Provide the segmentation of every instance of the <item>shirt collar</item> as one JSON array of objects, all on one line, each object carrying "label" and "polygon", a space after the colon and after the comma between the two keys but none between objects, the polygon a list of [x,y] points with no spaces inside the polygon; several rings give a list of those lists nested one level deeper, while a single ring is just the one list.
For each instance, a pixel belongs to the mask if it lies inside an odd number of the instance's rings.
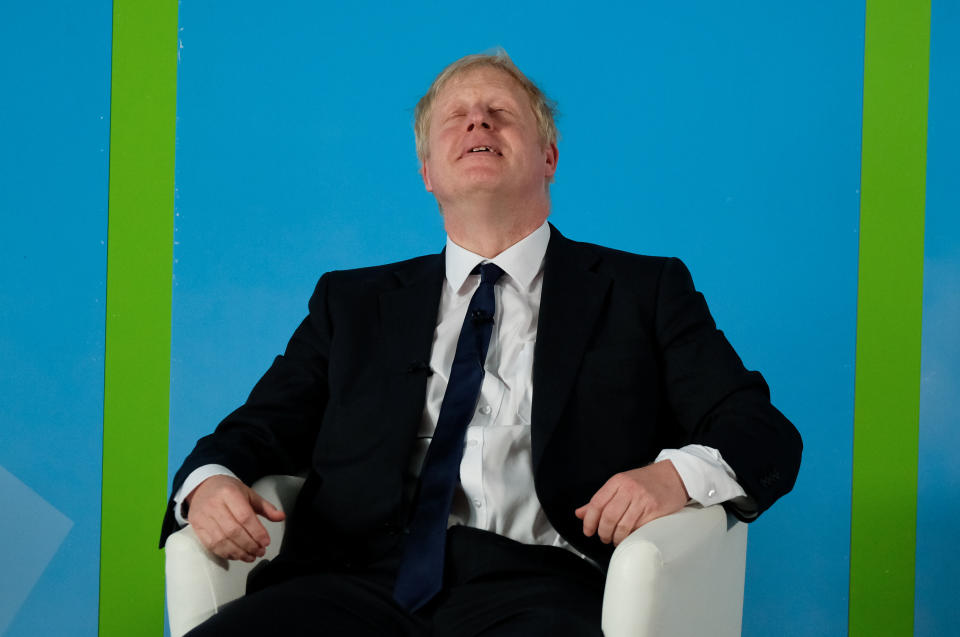
[{"label": "shirt collar", "polygon": [[476,254],[458,245],[447,236],[445,255],[446,277],[448,282],[454,290],[459,290],[465,282],[471,271],[479,264],[485,262],[493,262],[523,288],[528,289],[541,268],[550,236],[549,224],[545,221],[539,228],[491,259]]}]

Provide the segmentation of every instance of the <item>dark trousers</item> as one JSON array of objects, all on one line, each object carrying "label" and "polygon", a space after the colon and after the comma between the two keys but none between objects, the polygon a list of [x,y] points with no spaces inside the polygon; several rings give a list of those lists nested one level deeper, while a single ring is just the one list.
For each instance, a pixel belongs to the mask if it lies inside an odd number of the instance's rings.
[{"label": "dark trousers", "polygon": [[453,527],[448,533],[444,589],[425,607],[413,615],[397,605],[392,598],[393,570],[389,567],[346,573],[319,573],[302,575],[268,586],[225,606],[218,614],[189,633],[189,637],[221,635],[300,636],[508,637],[565,636],[601,637],[600,620],[604,578],[597,568],[562,548],[524,545],[495,534],[464,527]]}]

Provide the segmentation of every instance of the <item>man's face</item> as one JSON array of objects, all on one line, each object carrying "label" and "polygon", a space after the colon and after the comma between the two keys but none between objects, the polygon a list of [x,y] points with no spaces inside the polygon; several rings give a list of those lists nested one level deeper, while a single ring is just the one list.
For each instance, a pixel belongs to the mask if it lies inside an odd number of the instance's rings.
[{"label": "man's face", "polygon": [[523,200],[545,195],[547,184],[556,170],[557,150],[555,145],[544,145],[538,133],[537,124],[528,96],[510,75],[492,67],[479,67],[465,72],[449,80],[437,96],[430,117],[428,139],[428,156],[422,166],[422,174],[427,191],[433,192],[442,208],[480,193]]}]

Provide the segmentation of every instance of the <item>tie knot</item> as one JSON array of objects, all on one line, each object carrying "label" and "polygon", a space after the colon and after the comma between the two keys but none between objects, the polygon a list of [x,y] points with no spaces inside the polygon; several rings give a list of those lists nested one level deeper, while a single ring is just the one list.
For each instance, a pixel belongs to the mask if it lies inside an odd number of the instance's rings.
[{"label": "tie knot", "polygon": [[500,277],[504,272],[501,268],[492,262],[480,264],[477,268],[473,269],[475,274],[478,269],[481,277],[481,284],[487,283],[491,284],[495,284]]}]

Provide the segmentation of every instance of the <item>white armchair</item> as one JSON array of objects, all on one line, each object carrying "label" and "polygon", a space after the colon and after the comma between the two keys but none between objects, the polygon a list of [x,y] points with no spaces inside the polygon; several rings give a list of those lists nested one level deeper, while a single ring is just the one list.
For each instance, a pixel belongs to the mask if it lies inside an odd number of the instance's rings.
[{"label": "white armchair", "polygon": [[[606,637],[703,637],[737,637],[741,631],[747,532],[746,525],[732,519],[719,505],[706,508],[690,506],[677,513],[653,521],[637,530],[617,547],[610,563],[605,586],[601,626]],[[171,637],[179,637],[217,612],[220,607],[244,594],[247,575],[256,564],[223,560],[205,550],[188,525],[166,541],[166,587]],[[304,479],[291,476],[267,476],[252,486],[256,491],[285,511],[290,511]],[[279,549],[285,524],[263,520],[272,540],[263,559],[272,559]]]}]

